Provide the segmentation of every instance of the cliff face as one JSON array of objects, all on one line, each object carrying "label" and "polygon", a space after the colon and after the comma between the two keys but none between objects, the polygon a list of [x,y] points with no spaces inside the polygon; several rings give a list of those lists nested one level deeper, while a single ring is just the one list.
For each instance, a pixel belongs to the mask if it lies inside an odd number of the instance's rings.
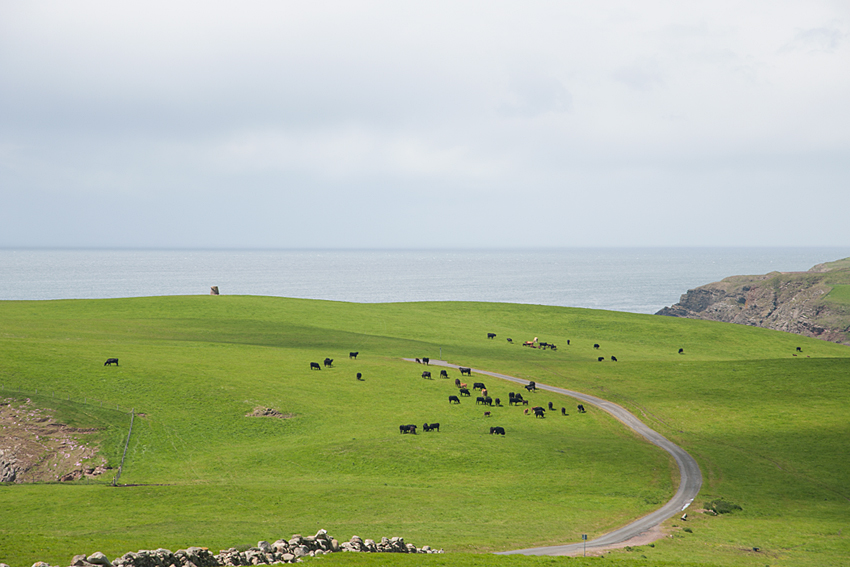
[{"label": "cliff face", "polygon": [[843,286],[850,286],[850,258],[819,265],[806,272],[786,273],[775,272],[756,276],[735,276],[691,290],[681,296],[679,303],[662,309],[656,314],[670,316],[712,320],[756,326],[799,334],[850,345],[850,303],[846,299]]}]

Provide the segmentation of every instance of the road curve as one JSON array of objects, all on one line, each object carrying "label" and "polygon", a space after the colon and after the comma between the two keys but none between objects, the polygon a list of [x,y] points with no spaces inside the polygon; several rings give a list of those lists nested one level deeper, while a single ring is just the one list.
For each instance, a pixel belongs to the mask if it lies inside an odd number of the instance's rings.
[{"label": "road curve", "polygon": [[[605,411],[649,441],[672,455],[676,462],[680,472],[680,483],[676,494],[661,508],[625,526],[589,541],[562,545],[523,549],[502,552],[498,554],[551,555],[565,555],[588,549],[608,546],[626,541],[655,527],[668,518],[683,511],[696,497],[701,487],[702,477],[698,464],[687,452],[647,426],[625,408],[604,399],[578,392],[538,383],[536,388],[569,396],[599,408]],[[472,368],[472,372],[526,385],[530,381],[503,374]],[[429,364],[458,369],[458,365],[448,363],[444,361],[431,359]],[[415,359],[403,359],[412,362]]]}]

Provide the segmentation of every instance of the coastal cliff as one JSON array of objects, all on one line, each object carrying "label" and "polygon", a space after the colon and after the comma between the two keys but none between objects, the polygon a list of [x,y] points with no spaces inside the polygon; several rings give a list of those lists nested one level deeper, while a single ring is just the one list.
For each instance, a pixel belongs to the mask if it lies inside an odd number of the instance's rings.
[{"label": "coastal cliff", "polygon": [[687,291],[676,305],[662,309],[655,314],[660,315],[719,321],[768,328],[850,345],[850,257],[842,260],[817,265],[806,272],[773,272],[764,275],[748,276],[734,276]]}]

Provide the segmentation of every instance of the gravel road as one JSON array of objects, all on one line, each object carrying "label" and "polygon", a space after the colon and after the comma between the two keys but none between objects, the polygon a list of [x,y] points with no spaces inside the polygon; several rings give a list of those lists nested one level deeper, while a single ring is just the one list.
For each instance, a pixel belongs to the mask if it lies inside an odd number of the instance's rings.
[{"label": "gravel road", "polygon": [[[538,389],[566,395],[605,411],[649,441],[671,454],[677,463],[680,473],[680,484],[677,492],[666,504],[657,510],[625,526],[589,541],[561,545],[506,551],[499,554],[550,555],[571,555],[586,549],[605,547],[625,541],[650,530],[672,516],[680,513],[687,508],[697,495],[701,487],[702,477],[698,464],[687,452],[647,426],[634,415],[622,407],[607,400],[590,395],[557,387],[536,383]],[[471,372],[514,382],[526,386],[530,381],[503,374],[473,368]],[[439,366],[458,369],[459,365],[451,364],[444,361],[431,359],[430,365]],[[413,362],[415,359],[404,359]]]}]

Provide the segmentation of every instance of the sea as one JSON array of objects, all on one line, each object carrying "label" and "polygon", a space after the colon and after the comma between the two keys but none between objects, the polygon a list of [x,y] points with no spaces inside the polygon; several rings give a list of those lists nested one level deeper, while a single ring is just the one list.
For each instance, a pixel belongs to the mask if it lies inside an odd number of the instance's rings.
[{"label": "sea", "polygon": [[805,271],[817,264],[850,257],[850,247],[672,248],[587,248],[483,250],[165,250],[99,249],[0,249],[0,300],[52,300],[210,294],[210,286],[217,286],[222,295],[260,295],[366,303],[433,301],[480,301],[577,307],[650,314],[677,302],[687,290],[734,275]]}]

